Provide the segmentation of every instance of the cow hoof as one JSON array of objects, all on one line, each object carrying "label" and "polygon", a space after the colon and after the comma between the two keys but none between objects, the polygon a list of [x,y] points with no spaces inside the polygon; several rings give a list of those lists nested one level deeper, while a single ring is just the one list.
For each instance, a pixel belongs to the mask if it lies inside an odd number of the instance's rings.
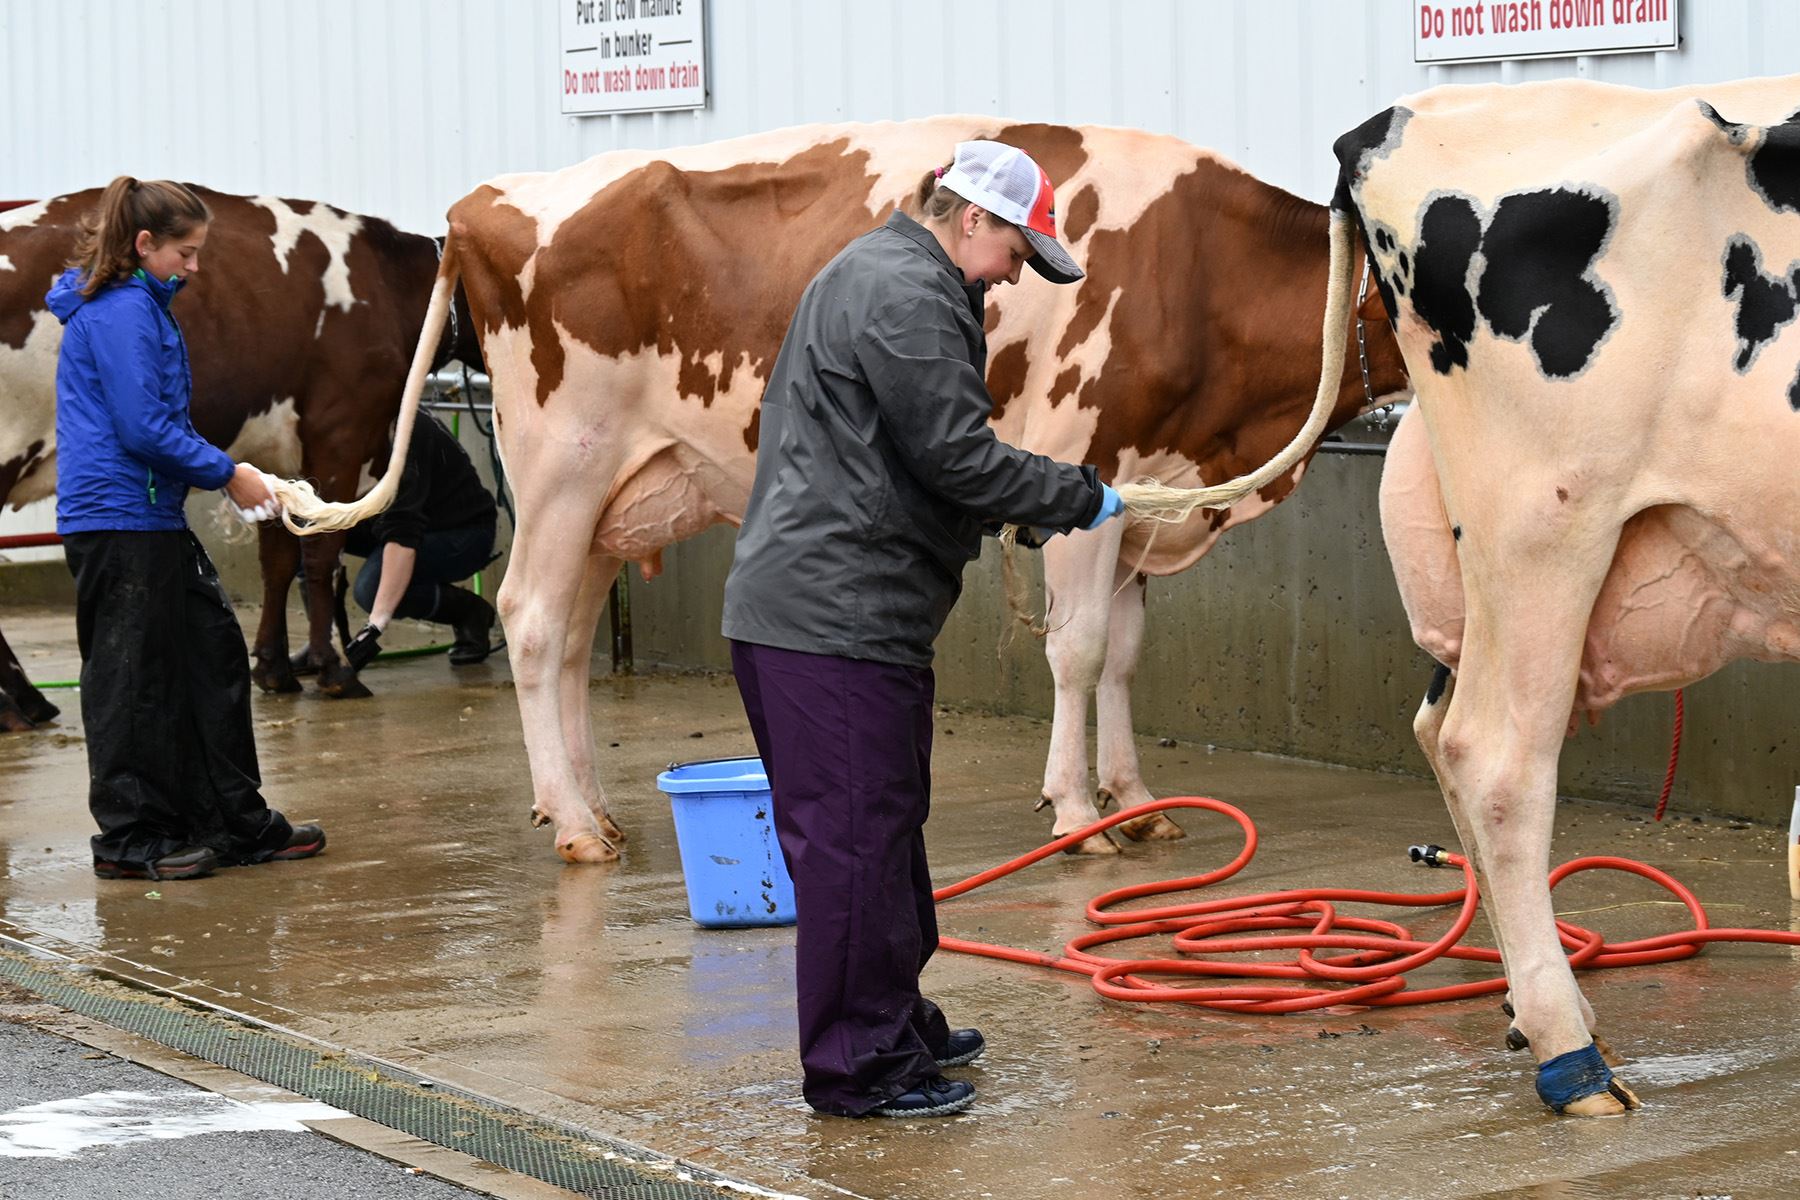
[{"label": "cow hoof", "polygon": [[1608,1067],[1616,1068],[1626,1065],[1629,1060],[1624,1056],[1614,1051],[1604,1039],[1595,1034],[1593,1038],[1594,1047],[1598,1050]]},{"label": "cow hoof", "polygon": [[533,828],[540,828],[551,823],[551,817],[534,806],[530,811],[530,822]]},{"label": "cow hoof", "polygon": [[627,840],[627,835],[611,818],[609,814],[602,813],[597,815],[597,819],[600,829],[600,834],[603,839],[615,846],[622,846]]},{"label": "cow hoof", "polygon": [[1620,1115],[1641,1106],[1638,1097],[1621,1081],[1615,1077],[1596,1044],[1591,1044],[1539,1063],[1537,1070],[1536,1090],[1546,1105],[1559,1114],[1588,1117]]},{"label": "cow hoof", "polygon": [[54,721],[60,714],[60,709],[28,686],[28,695],[18,701],[19,710],[26,719],[34,725],[43,725]]},{"label": "cow hoof", "polygon": [[560,856],[568,863],[608,863],[618,861],[620,856],[618,850],[601,837],[593,834],[584,833],[576,835],[570,842],[558,844],[557,849]]},{"label": "cow hoof", "polygon": [[1104,830],[1065,849],[1064,853],[1071,855],[1106,856],[1120,854],[1120,850],[1107,831]]},{"label": "cow hoof", "polygon": [[321,664],[313,653],[312,648],[309,644],[298,653],[289,658],[289,669],[294,677],[304,677],[318,674],[321,669]]},{"label": "cow hoof", "polygon": [[280,660],[280,666],[262,658],[258,658],[252,670],[252,680],[263,692],[268,694],[295,693],[302,691],[302,686],[288,666],[284,655]]},{"label": "cow hoof", "polygon": [[1563,1115],[1582,1117],[1602,1117],[1619,1116],[1641,1107],[1641,1100],[1622,1082],[1614,1078],[1607,1090],[1569,1102],[1560,1110]]},{"label": "cow hoof", "polygon": [[356,672],[350,669],[347,664],[338,663],[326,667],[319,672],[318,689],[332,699],[362,699],[372,697],[373,693],[360,680]]},{"label": "cow hoof", "polygon": [[27,732],[36,728],[35,723],[30,720],[13,704],[0,697],[0,733],[19,732]]},{"label": "cow hoof", "polygon": [[1505,1040],[1508,1050],[1516,1052],[1529,1048],[1529,1038],[1515,1026],[1508,1029]]},{"label": "cow hoof", "polygon": [[1121,824],[1117,827],[1122,834],[1134,841],[1141,842],[1168,841],[1185,838],[1185,831],[1162,813],[1156,812]]}]

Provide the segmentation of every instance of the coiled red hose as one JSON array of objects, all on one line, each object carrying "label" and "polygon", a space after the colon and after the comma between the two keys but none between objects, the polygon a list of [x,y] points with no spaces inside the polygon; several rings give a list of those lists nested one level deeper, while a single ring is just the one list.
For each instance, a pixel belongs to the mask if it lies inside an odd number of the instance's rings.
[{"label": "coiled red hose", "polygon": [[[1148,897],[1199,890],[1231,878],[1247,866],[1257,851],[1258,832],[1248,815],[1228,803],[1205,797],[1173,797],[1127,808],[1026,854],[934,892],[940,904],[1017,872],[1118,824],[1172,808],[1200,809],[1230,818],[1244,830],[1244,846],[1231,862],[1205,874],[1113,889],[1090,901],[1085,915],[1098,928],[1069,940],[1060,956],[952,937],[939,940],[945,950],[1084,974],[1101,996],[1121,1001],[1187,1004],[1233,1012],[1290,1013],[1339,1005],[1396,1006],[1466,998],[1505,990],[1505,976],[1409,990],[1407,974],[1443,957],[1499,964],[1498,951],[1459,944],[1477,912],[1479,893],[1474,875],[1463,855],[1438,851],[1435,860],[1463,871],[1462,888],[1419,895],[1337,888],[1307,888],[1118,911],[1113,906]],[[1769,930],[1713,928],[1695,894],[1669,875],[1644,863],[1612,856],[1586,856],[1563,864],[1550,872],[1550,887],[1584,870],[1616,870],[1635,874],[1667,890],[1689,910],[1693,928],[1615,944],[1593,931],[1558,919],[1558,934],[1576,970],[1597,970],[1685,959],[1715,941],[1800,945],[1800,934]],[[1349,903],[1418,908],[1462,906],[1450,929],[1433,941],[1421,940],[1395,921],[1340,914],[1337,905]],[[1180,957],[1114,958],[1090,951],[1164,935]],[[1214,978],[1281,981],[1221,984],[1178,982]],[[1271,962],[1260,956],[1272,950],[1293,950],[1292,961]],[[1258,953],[1256,962],[1230,957]]]}]

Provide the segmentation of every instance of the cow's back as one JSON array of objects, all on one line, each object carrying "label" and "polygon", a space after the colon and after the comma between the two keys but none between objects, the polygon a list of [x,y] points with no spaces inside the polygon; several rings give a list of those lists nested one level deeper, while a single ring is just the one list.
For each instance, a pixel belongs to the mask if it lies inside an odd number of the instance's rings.
[{"label": "cow's back", "polygon": [[[1793,313],[1800,248],[1800,220],[1757,183],[1773,140],[1800,137],[1800,127],[1779,125],[1800,107],[1800,76],[1796,78],[1650,92],[1571,80],[1529,87],[1441,88],[1397,105],[1386,147],[1366,153],[1356,198],[1400,314],[1398,332],[1442,454],[1454,423],[1456,446],[1468,454],[1524,425],[1547,444],[1604,459],[1609,478],[1630,479],[1637,507],[1684,498],[1711,509],[1764,493],[1800,502],[1779,461],[1800,452],[1800,337],[1745,311],[1771,300]],[[1711,443],[1736,464],[1730,473],[1694,469],[1693,456]],[[1469,389],[1505,393],[1505,404],[1472,401]]]},{"label": "cow's back", "polygon": [[[992,136],[1023,146],[1043,163],[1064,197],[1086,196],[1072,241],[1092,230],[1126,227],[1178,170],[1191,170],[1200,152],[1175,141],[1121,130],[1016,124],[985,117],[949,116],[910,122],[805,126],[693,147],[606,153],[557,172],[498,177],[452,207],[451,222],[464,233],[465,275],[483,332],[530,327],[534,349],[533,390],[542,404],[562,385],[556,328],[595,353],[612,359],[648,351],[682,358],[679,391],[707,400],[742,368],[764,380],[801,290],[831,256],[910,199],[923,173],[947,162],[957,141]],[[1006,341],[1007,321],[1040,334],[1067,291],[1041,284],[999,291],[990,325]]]}]

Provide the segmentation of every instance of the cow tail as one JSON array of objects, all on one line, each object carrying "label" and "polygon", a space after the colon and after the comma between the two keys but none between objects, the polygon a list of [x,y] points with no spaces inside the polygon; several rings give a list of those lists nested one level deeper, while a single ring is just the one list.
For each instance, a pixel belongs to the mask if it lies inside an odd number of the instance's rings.
[{"label": "cow tail", "polygon": [[1118,489],[1129,516],[1169,522],[1184,520],[1200,509],[1224,509],[1282,477],[1304,457],[1323,434],[1340,390],[1352,294],[1352,213],[1333,207],[1330,216],[1330,263],[1323,329],[1322,369],[1315,400],[1306,422],[1285,449],[1259,469],[1221,484],[1195,489],[1172,488],[1149,480],[1123,484]]},{"label": "cow tail", "polygon": [[337,503],[321,501],[311,484],[303,480],[273,480],[276,494],[281,504],[283,523],[294,533],[303,535],[345,530],[387,509],[393,500],[401,478],[410,437],[425,386],[450,310],[459,274],[454,229],[445,240],[444,249],[400,405],[389,463],[371,491],[351,503]]},{"label": "cow tail", "polygon": [[997,647],[997,655],[1003,657],[1020,625],[1037,638],[1044,638],[1050,630],[1047,621],[1047,612],[1042,618],[1031,602],[1027,583],[1017,563],[1017,541],[1019,526],[1006,524],[998,538],[1002,557],[1002,587],[1005,600],[1014,620],[1004,625]]}]

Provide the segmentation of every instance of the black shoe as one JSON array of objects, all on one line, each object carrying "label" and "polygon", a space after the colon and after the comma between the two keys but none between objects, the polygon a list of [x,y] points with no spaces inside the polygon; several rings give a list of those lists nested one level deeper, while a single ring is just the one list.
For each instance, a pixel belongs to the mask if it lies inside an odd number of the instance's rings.
[{"label": "black shoe", "polygon": [[310,823],[293,826],[289,839],[283,846],[263,861],[287,861],[312,857],[324,849],[327,841],[325,832],[320,825]]},{"label": "black shoe", "polygon": [[438,605],[433,620],[453,625],[454,641],[448,657],[453,665],[470,665],[484,661],[492,652],[490,637],[496,617],[495,609],[484,598],[458,587],[445,585],[440,588]]},{"label": "black shoe", "polygon": [[209,875],[221,864],[213,850],[203,847],[190,847],[145,864],[105,861],[95,861],[94,872],[97,877],[108,879],[148,879],[158,881],[191,879]]},{"label": "black shoe", "polygon": [[940,1076],[926,1081],[914,1088],[890,1099],[872,1110],[872,1115],[895,1118],[928,1117],[948,1115],[962,1110],[970,1105],[976,1096],[974,1086],[965,1081],[946,1079]]},{"label": "black shoe", "polygon": [[969,1028],[950,1031],[947,1043],[935,1054],[936,1064],[940,1069],[965,1065],[975,1060],[985,1051],[985,1039],[978,1029]]}]

